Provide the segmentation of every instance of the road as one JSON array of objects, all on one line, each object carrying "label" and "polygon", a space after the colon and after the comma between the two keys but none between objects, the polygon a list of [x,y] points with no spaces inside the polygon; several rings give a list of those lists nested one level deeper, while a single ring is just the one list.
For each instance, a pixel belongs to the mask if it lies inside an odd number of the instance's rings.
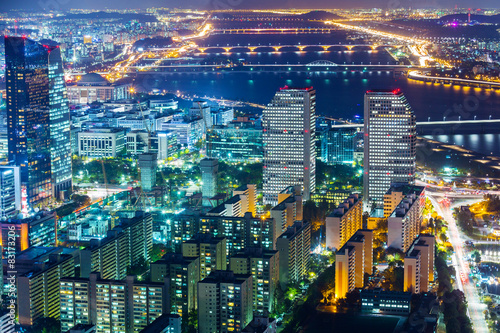
[{"label": "road", "polygon": [[[452,258],[453,265],[455,265],[457,282],[458,288],[464,292],[467,301],[468,313],[472,323],[475,332],[480,333],[489,333],[488,328],[483,313],[486,308],[486,306],[480,302],[478,293],[476,287],[468,279],[470,271],[469,266],[465,259],[466,257],[463,245],[461,234],[452,215],[452,208],[455,206],[470,204],[480,200],[473,200],[473,199],[454,204],[449,207],[445,207],[438,203],[438,200],[431,195],[426,195],[431,201],[435,208],[438,214],[444,218],[448,225],[448,238],[455,251]],[[460,276],[466,276],[466,280],[460,282]]]}]

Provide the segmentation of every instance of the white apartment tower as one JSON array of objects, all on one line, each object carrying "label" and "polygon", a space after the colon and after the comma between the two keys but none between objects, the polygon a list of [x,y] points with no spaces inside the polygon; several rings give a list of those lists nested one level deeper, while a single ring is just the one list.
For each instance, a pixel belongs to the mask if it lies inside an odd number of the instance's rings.
[{"label": "white apartment tower", "polygon": [[416,121],[414,113],[402,92],[398,90],[372,90],[365,93],[364,109],[364,211],[370,211],[373,204],[379,205],[383,204],[384,195],[390,187],[392,183],[399,182],[414,184],[416,165]]},{"label": "white apartment tower", "polygon": [[262,120],[264,153],[263,187],[264,193],[264,203],[274,205],[278,204],[278,193],[289,186],[298,185],[302,186],[304,200],[310,199],[310,195],[315,189],[316,154],[315,145],[316,97],[314,88],[290,88],[286,86],[279,90],[263,112]]}]

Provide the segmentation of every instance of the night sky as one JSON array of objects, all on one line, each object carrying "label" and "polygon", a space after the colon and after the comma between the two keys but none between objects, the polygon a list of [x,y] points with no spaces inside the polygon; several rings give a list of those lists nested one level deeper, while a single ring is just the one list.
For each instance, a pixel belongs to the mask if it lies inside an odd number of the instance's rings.
[{"label": "night sky", "polygon": [[215,9],[228,9],[232,8],[236,9],[257,8],[354,8],[358,7],[367,8],[375,7],[382,8],[414,7],[423,8],[452,8],[456,5],[463,8],[470,6],[487,8],[500,7],[500,0],[494,0],[379,0],[270,0],[0,0],[0,11],[12,9],[42,9],[52,7],[63,9],[78,8],[92,8],[96,9],[115,8],[144,8],[151,7],[186,8]]}]

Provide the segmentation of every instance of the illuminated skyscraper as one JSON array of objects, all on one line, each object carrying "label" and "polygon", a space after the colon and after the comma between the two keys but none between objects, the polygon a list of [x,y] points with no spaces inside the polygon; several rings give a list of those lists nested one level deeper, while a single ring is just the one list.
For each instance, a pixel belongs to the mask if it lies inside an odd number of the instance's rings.
[{"label": "illuminated skyscraper", "polygon": [[27,201],[31,208],[45,199],[71,187],[71,153],[69,112],[60,51],[59,46],[49,45],[43,45],[23,37],[5,37],[7,96],[8,134],[8,158],[16,165],[21,167],[21,179],[26,189]]},{"label": "illuminated skyscraper", "polygon": [[316,100],[315,90],[311,87],[301,89],[284,87],[279,90],[263,112],[262,124],[263,130],[264,160],[263,180],[264,200],[266,204],[276,205],[278,201],[278,193],[289,186],[298,185],[302,186],[304,200],[310,199],[310,195],[315,189],[316,154],[315,141],[315,126],[316,116],[315,112]]},{"label": "illuminated skyscraper", "polygon": [[398,182],[413,184],[415,179],[416,161],[416,121],[414,113],[402,92],[398,90],[377,90],[369,91],[365,94],[364,111],[364,192],[363,196],[364,206],[364,211],[369,211],[373,204],[379,205],[383,204],[384,195],[393,183]]}]

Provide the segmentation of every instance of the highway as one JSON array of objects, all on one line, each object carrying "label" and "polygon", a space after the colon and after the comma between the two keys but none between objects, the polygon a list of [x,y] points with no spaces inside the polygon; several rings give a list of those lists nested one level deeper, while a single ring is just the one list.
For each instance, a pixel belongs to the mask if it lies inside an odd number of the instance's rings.
[{"label": "highway", "polygon": [[[470,282],[468,278],[470,271],[469,266],[465,259],[466,258],[466,254],[463,248],[463,241],[460,232],[452,215],[452,208],[461,205],[471,204],[478,201],[473,199],[464,201],[457,202],[449,207],[445,207],[438,203],[438,200],[428,193],[427,196],[431,201],[435,208],[438,214],[444,218],[448,225],[448,238],[455,251],[452,257],[452,261],[456,271],[457,287],[464,292],[467,301],[468,313],[472,323],[474,331],[478,333],[489,333],[488,328],[483,313],[487,306],[480,302],[477,290],[473,283]],[[464,281],[460,281],[460,275],[465,277]]]}]

